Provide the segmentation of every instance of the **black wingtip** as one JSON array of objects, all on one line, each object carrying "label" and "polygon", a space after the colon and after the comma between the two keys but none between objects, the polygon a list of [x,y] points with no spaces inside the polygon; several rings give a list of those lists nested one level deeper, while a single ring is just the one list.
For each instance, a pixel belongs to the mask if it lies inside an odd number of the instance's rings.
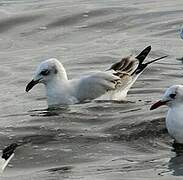
[{"label": "black wingtip", "polygon": [[136,55],[136,59],[138,59],[140,64],[142,64],[144,60],[147,56],[151,50],[151,46],[146,47],[142,52],[141,50],[141,52],[137,57]]},{"label": "black wingtip", "polygon": [[29,142],[27,141],[23,142],[17,143],[13,143],[8,146],[2,150],[2,158],[6,160],[14,153],[17,147],[21,146],[30,142],[29,140]]},{"label": "black wingtip", "polygon": [[19,145],[17,143],[13,143],[11,144],[7,147],[4,149],[3,149],[2,153],[3,151],[2,158],[6,160],[13,154],[15,150]]},{"label": "black wingtip", "polygon": [[134,73],[137,74],[141,73],[148,65],[160,60],[165,58],[169,56],[167,55],[160,57],[148,62],[143,64],[139,64],[139,65]]},{"label": "black wingtip", "polygon": [[167,55],[160,57],[146,63],[145,64],[147,65],[155,62],[165,58],[169,56]]}]

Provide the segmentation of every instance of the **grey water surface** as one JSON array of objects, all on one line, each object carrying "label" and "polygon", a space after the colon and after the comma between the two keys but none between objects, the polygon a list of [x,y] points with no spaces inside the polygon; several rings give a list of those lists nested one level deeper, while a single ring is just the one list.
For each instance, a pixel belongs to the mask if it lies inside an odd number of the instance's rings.
[{"label": "grey water surface", "polygon": [[[175,59],[183,57],[183,42],[179,36],[179,30],[183,23],[183,0],[173,0],[133,0],[129,1],[123,0],[41,0],[0,0],[0,133],[0,150],[14,142],[30,142],[17,150],[14,157],[4,173],[0,175],[1,180],[69,180],[73,179],[94,180],[156,180],[163,179],[167,180],[182,179],[183,171],[183,156],[179,156],[173,151],[172,140],[167,133],[164,122],[165,118],[166,107],[153,111],[148,110],[153,103],[160,98],[165,88],[173,84],[183,84],[183,62]],[[30,93],[25,93],[25,86],[31,79],[36,66],[43,60],[54,57],[60,60],[65,67],[70,78],[97,70],[105,70],[113,63],[130,54],[137,54],[148,45],[152,45],[152,50],[147,60],[151,60],[164,55],[170,56],[152,65],[142,74],[128,94],[128,102],[116,102],[94,101],[86,103],[62,107],[59,109],[47,110],[44,87],[40,85],[36,86]]]}]

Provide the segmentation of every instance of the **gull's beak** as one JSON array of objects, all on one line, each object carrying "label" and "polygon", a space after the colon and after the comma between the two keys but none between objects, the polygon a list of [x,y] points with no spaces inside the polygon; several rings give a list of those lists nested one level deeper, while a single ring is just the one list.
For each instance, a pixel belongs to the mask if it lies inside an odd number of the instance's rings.
[{"label": "gull's beak", "polygon": [[26,92],[30,91],[35,85],[39,83],[39,80],[34,80],[34,79],[28,83],[26,87]]},{"label": "gull's beak", "polygon": [[161,100],[159,101],[158,101],[151,106],[150,109],[151,110],[157,109],[159,107],[163,105],[167,105],[165,104],[169,101],[167,100],[165,101]]}]

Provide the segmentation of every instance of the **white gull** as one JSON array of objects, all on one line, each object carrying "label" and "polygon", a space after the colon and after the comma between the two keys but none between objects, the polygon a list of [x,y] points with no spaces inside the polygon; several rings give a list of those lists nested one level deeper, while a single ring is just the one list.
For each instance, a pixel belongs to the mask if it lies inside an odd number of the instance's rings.
[{"label": "white gull", "polygon": [[112,65],[109,69],[105,71],[95,72],[90,75],[82,76],[78,79],[68,79],[65,68],[63,66],[58,60],[54,58],[43,61],[38,67],[32,80],[26,87],[27,92],[34,87],[37,83],[42,83],[46,86],[47,101],[49,107],[64,104],[73,104],[83,102],[87,100],[99,99],[104,100],[115,100],[120,101],[125,99],[128,91],[139,75],[143,72],[147,65],[160,59],[161,59],[167,56],[164,56],[146,63],[142,63],[150,51],[152,46],[148,46],[136,57],[131,56],[123,58],[122,60]]},{"label": "white gull", "polygon": [[183,38],[183,25],[180,30],[180,36],[182,40]]},{"label": "white gull", "polygon": [[2,153],[0,159],[0,171],[2,174],[4,170],[12,158],[13,158],[15,150],[19,146],[17,143],[13,143],[11,144],[4,149],[3,148]]},{"label": "white gull", "polygon": [[163,105],[167,105],[169,108],[168,107],[168,112],[166,118],[166,126],[169,133],[172,138],[174,138],[177,144],[178,143],[183,144],[183,85],[174,85],[170,87],[169,87],[164,94],[161,100],[152,105],[150,109],[153,110]]}]

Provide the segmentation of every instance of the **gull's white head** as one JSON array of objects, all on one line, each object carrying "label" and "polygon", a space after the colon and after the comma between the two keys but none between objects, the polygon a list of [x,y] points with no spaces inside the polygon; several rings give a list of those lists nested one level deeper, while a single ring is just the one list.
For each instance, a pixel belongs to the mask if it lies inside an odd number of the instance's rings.
[{"label": "gull's white head", "polygon": [[35,74],[31,82],[26,86],[26,90],[27,92],[33,88],[36,84],[40,83],[47,84],[51,81],[58,79],[63,80],[67,80],[67,75],[65,70],[63,66],[57,59],[54,58],[43,61],[37,68]]},{"label": "gull's white head", "polygon": [[182,40],[183,38],[183,25],[180,30],[180,36]]},{"label": "gull's white head", "polygon": [[150,110],[153,110],[163,105],[166,105],[170,107],[175,106],[173,105],[183,104],[183,86],[181,85],[174,85],[170,87],[165,91],[165,92],[162,98],[162,99],[155,103],[151,106]]}]

